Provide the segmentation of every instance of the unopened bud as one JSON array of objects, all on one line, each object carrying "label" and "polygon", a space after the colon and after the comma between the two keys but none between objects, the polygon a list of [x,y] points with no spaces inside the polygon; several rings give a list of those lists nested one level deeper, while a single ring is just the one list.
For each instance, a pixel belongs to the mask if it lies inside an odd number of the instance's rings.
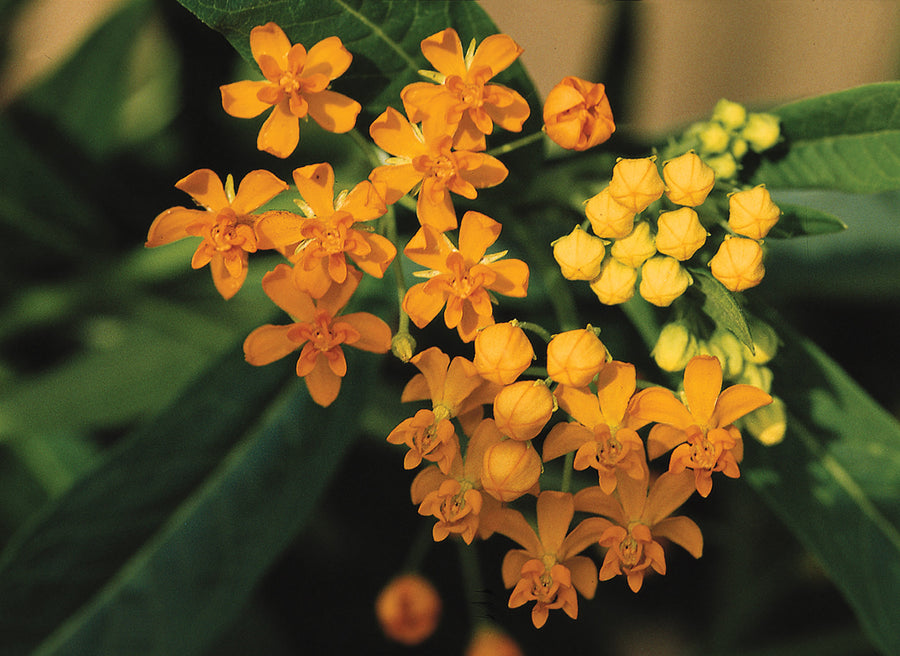
[{"label": "unopened bud", "polygon": [[728,289],[734,292],[740,292],[758,285],[762,280],[765,274],[762,248],[756,240],[740,237],[726,237],[709,263],[712,275]]},{"label": "unopened bud", "polygon": [[608,140],[615,130],[615,125],[610,105],[603,84],[590,82],[573,76],[567,76],[550,91],[545,102],[543,110],[544,130],[550,139],[562,147],[571,150],[582,151]]},{"label": "unopened bud", "polygon": [[552,245],[554,258],[560,267],[563,277],[569,280],[591,280],[599,274],[605,251],[605,244],[599,237],[593,236],[582,230],[580,226],[575,226],[571,233],[554,241]]},{"label": "unopened bud", "polygon": [[409,361],[414,355],[416,347],[416,341],[409,332],[399,332],[392,337],[391,344],[391,351],[393,355],[405,363]]},{"label": "unopened bud", "polygon": [[463,656],[525,656],[516,642],[509,636],[493,626],[481,626],[476,631]]},{"label": "unopened bud", "polygon": [[611,197],[634,213],[642,212],[653,202],[659,199],[663,194],[665,186],[660,176],[653,157],[634,159],[620,159],[613,168],[613,175],[609,187]]},{"label": "unopened bud", "polygon": [[717,348],[721,355],[715,354],[720,357],[724,378],[731,380],[736,379],[742,372],[744,365],[744,355],[746,347],[731,331],[718,328],[709,339],[709,343]]},{"label": "unopened bud", "polygon": [[737,383],[751,385],[760,389],[767,393],[771,393],[771,387],[773,379],[772,371],[767,367],[763,365],[757,365],[750,363],[746,363],[737,381]]},{"label": "unopened bud", "polygon": [[555,396],[542,381],[522,380],[506,386],[496,395],[493,405],[493,415],[497,428],[505,435],[515,440],[522,441],[530,440],[538,435],[550,419],[556,408]]},{"label": "unopened bud", "polygon": [[715,106],[712,115],[712,120],[720,122],[727,130],[734,131],[743,126],[747,119],[747,112],[744,106],[738,103],[724,99],[720,99]]},{"label": "unopened bud", "polygon": [[510,502],[520,497],[534,487],[539,479],[542,467],[541,458],[529,441],[504,440],[487,448],[484,453],[481,480],[484,491],[502,502]]},{"label": "unopened bud", "polygon": [[601,303],[608,305],[614,305],[623,303],[631,299],[635,292],[635,286],[637,282],[637,271],[633,268],[623,264],[614,258],[608,256],[604,261],[599,275],[590,282],[590,287]]},{"label": "unopened bud", "polygon": [[705,154],[716,154],[725,152],[729,144],[730,136],[728,132],[720,123],[711,121],[704,124],[697,134],[699,138],[701,152]]},{"label": "unopened bud", "polygon": [[778,335],[772,327],[767,323],[758,319],[750,320],[749,326],[754,348],[752,352],[745,347],[745,359],[755,364],[765,364],[771,360],[775,355],[778,349],[780,342]]},{"label": "unopened bud", "polygon": [[771,114],[761,113],[750,113],[741,134],[755,152],[762,152],[772,147],[778,142],[780,135],[780,127],[778,117]]},{"label": "unopened bud", "polygon": [[420,644],[431,636],[437,626],[441,612],[441,600],[434,586],[424,577],[414,574],[404,574],[395,578],[382,589],[375,602],[375,612],[379,623],[386,636],[396,641],[409,646]]},{"label": "unopened bud", "polygon": [[705,158],[705,162],[713,169],[716,179],[723,180],[733,179],[737,174],[739,168],[734,156],[727,152],[722,154],[708,157]]},{"label": "unopened bud", "polygon": [[667,324],[662,328],[656,344],[652,351],[652,355],[656,363],[663,371],[674,372],[683,370],[692,357],[698,354],[698,344],[696,338],[684,323],[679,321]]},{"label": "unopened bud", "polygon": [[673,202],[680,205],[695,207],[702,204],[714,186],[715,176],[713,169],[706,164],[694,151],[690,151],[666,162],[663,167],[663,176],[666,186],[666,195]]},{"label": "unopened bud", "polygon": [[556,334],[547,345],[547,375],[558,383],[575,387],[586,387],[600,371],[606,361],[607,352],[605,347],[592,329],[578,329]]},{"label": "unopened bud", "polygon": [[690,259],[694,254],[705,242],[708,234],[701,224],[697,214],[694,210],[688,207],[682,207],[677,210],[660,213],[657,227],[658,231],[655,241],[655,247],[661,253],[682,261]]},{"label": "unopened bud", "polygon": [[768,190],[762,184],[751,189],[732,193],[729,197],[729,227],[737,234],[755,239],[763,239],[778,221],[781,215],[780,209],[772,200]]},{"label": "unopened bud", "polygon": [[651,231],[649,223],[645,221],[640,221],[635,224],[633,229],[626,237],[616,240],[610,249],[610,254],[621,263],[634,269],[639,268],[645,261],[656,253],[655,239]]},{"label": "unopened bud", "polygon": [[756,409],[741,419],[744,430],[765,446],[772,446],[781,442],[785,436],[787,425],[786,407],[783,401],[778,397],[774,397],[771,404]]},{"label": "unopened bud", "polygon": [[661,307],[668,307],[677,298],[681,296],[692,282],[691,276],[677,260],[669,256],[659,255],[651,258],[645,262],[641,270],[641,281],[639,287],[639,293],[646,300],[652,304]]},{"label": "unopened bud", "polygon": [[633,228],[635,213],[614,200],[610,195],[608,186],[588,200],[585,206],[585,214],[589,220],[593,231],[596,236],[607,239],[618,239],[626,236]]},{"label": "unopened bud", "polygon": [[478,332],[474,342],[475,350],[474,365],[479,374],[487,380],[502,385],[507,385],[515,381],[531,364],[535,356],[531,342],[519,326],[506,322],[491,325]]}]

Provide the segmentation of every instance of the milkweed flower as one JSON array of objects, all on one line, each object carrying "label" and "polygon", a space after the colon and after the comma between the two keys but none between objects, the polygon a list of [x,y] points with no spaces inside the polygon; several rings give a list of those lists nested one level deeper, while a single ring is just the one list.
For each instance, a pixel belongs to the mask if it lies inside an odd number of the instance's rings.
[{"label": "milkweed flower", "polygon": [[666,574],[665,552],[658,539],[667,539],[681,546],[697,559],[702,555],[703,539],[699,527],[687,516],[669,516],[688,499],[694,491],[693,480],[689,473],[666,472],[655,481],[648,491],[649,473],[645,468],[643,476],[636,479],[629,476],[621,476],[614,495],[606,494],[599,486],[581,489],[574,497],[574,509],[603,516],[594,519],[597,523],[593,529],[602,531],[597,543],[607,550],[598,574],[598,580],[605,581],[624,574],[631,591],[638,592],[642,586],[644,577],[651,569],[660,574]]},{"label": "milkweed flower", "polygon": [[429,269],[413,274],[428,280],[410,287],[403,300],[402,307],[418,328],[422,328],[432,321],[446,304],[444,318],[446,326],[451,329],[456,328],[462,341],[469,342],[475,339],[478,330],[494,323],[490,291],[513,297],[525,297],[527,293],[529,271],[526,263],[516,259],[502,259],[507,252],[486,254],[487,248],[495,242],[501,232],[501,224],[481,213],[469,210],[462,218],[459,234],[459,248],[455,247],[448,237],[429,225],[423,225],[406,246],[404,253],[414,262]]},{"label": "milkweed flower", "polygon": [[299,143],[299,120],[311,117],[325,130],[336,133],[344,133],[353,128],[361,108],[359,103],[344,95],[328,89],[328,85],[347,70],[353,58],[337,36],[329,37],[319,42],[307,51],[302,44],[292,44],[281,28],[272,21],[264,25],[253,28],[250,33],[251,52],[266,79],[262,81],[243,81],[220,86],[223,108],[228,114],[240,118],[254,118],[270,107],[272,111],[259,132],[257,143],[259,149],[281,158],[289,156]]},{"label": "milkweed flower", "polygon": [[478,332],[474,342],[475,352],[473,362],[480,375],[484,378],[500,385],[506,385],[515,381],[531,364],[535,357],[533,347],[522,328],[511,322],[504,322],[486,327]]},{"label": "milkweed flower", "polygon": [[565,76],[547,95],[543,109],[544,130],[550,139],[564,148],[577,151],[582,151],[607,141],[615,130],[615,125],[609,101],[603,84],[590,82],[573,76]]},{"label": "milkweed flower", "polygon": [[480,151],[486,148],[485,134],[491,134],[495,123],[508,131],[519,132],[530,113],[529,105],[519,93],[502,85],[486,83],[508,67],[524,52],[509,35],[499,34],[487,36],[476,49],[474,39],[465,55],[457,32],[450,27],[421,41],[422,53],[438,72],[422,72],[439,83],[417,82],[406,86],[401,93],[405,109],[413,122],[436,118],[453,126],[453,146],[459,150]]},{"label": "milkweed flower", "polygon": [[441,232],[457,228],[457,218],[449,192],[471,199],[476,198],[478,188],[491,187],[501,183],[508,176],[508,170],[499,160],[485,153],[453,149],[452,139],[445,122],[433,119],[425,120],[421,129],[406,119],[397,111],[389,107],[370,125],[370,136],[377,145],[392,156],[387,163],[372,170],[369,177],[384,195],[386,202],[391,205],[418,186],[417,215],[422,225],[430,225]]},{"label": "milkweed flower", "polygon": [[651,429],[648,439],[648,455],[651,460],[673,449],[668,471],[676,473],[689,469],[693,470],[696,490],[706,498],[712,489],[711,473],[721,471],[726,477],[737,478],[740,474],[738,464],[744,450],[740,432],[732,425],[735,421],[754,410],[771,403],[772,397],[761,389],[747,384],[733,385],[722,391],[722,368],[718,358],[706,354],[693,357],[684,370],[684,403],[676,398],[672,392],[660,387],[647,388],[638,393],[633,400],[633,416],[645,421],[658,423]]},{"label": "milkweed flower", "polygon": [[643,211],[653,202],[657,200],[663,195],[665,188],[664,182],[660,177],[655,161],[655,157],[632,159],[620,158],[613,168],[613,175],[608,187],[611,198],[634,213],[639,213]]},{"label": "milkweed flower", "polygon": [[607,350],[592,328],[569,330],[553,336],[547,347],[547,372],[549,377],[560,384],[576,387],[586,387],[602,369],[607,360]]},{"label": "milkweed flower", "polygon": [[294,323],[287,325],[264,325],[254,330],[245,340],[243,345],[246,361],[255,366],[265,365],[286,356],[297,349],[301,350],[296,367],[297,376],[303,377],[312,398],[319,405],[328,407],[336,398],[348,367],[341,345],[377,353],[386,353],[390,348],[391,328],[381,319],[367,312],[362,312],[340,315],[359,283],[363,273],[351,269],[344,284],[332,286],[321,299],[316,300],[293,285],[291,267],[281,263],[263,277],[262,286],[269,298],[294,319]]},{"label": "milkweed flower", "polygon": [[697,212],[688,207],[682,207],[674,211],[660,212],[657,225],[658,229],[655,241],[656,249],[661,253],[682,261],[690,259],[696,251],[700,249],[706,241],[708,234],[701,224]]},{"label": "milkweed flower", "polygon": [[710,260],[709,265],[712,275],[728,289],[734,292],[744,291],[760,284],[765,275],[765,267],[763,263],[763,252],[760,243],[754,239],[740,237],[726,236],[716,253]]},{"label": "milkweed flower", "polygon": [[589,599],[594,596],[598,582],[596,565],[589,557],[577,555],[597,540],[605,527],[601,518],[589,518],[581,522],[569,533],[569,529],[574,513],[574,500],[571,494],[548,490],[541,492],[537,500],[537,532],[533,529],[520,512],[507,507],[500,509],[491,516],[490,523],[492,529],[510,538],[524,548],[508,551],[502,563],[502,577],[506,588],[514,587],[507,606],[515,609],[533,600],[532,621],[536,628],[540,628],[546,623],[550,610],[560,608],[572,619],[576,619],[578,613],[577,592]]},{"label": "milkweed flower", "polygon": [[736,192],[729,195],[729,227],[737,234],[754,239],[763,239],[780,219],[781,213],[780,209],[772,200],[769,192],[763,184],[750,189]]},{"label": "milkweed flower", "polygon": [[390,240],[367,229],[365,223],[383,215],[387,208],[371,182],[363,181],[348,192],[334,199],[334,173],[330,164],[320,163],[293,170],[293,179],[304,201],[308,216],[303,217],[294,213],[277,211],[263,213],[257,225],[257,233],[266,243],[284,250],[293,264],[293,282],[299,288],[317,299],[325,294],[333,283],[343,284],[348,274],[347,256],[366,273],[380,279],[396,254],[396,249]]},{"label": "milkweed flower", "polygon": [[409,646],[418,645],[430,637],[434,632],[439,622],[442,609],[441,598],[432,583],[421,575],[409,573],[397,576],[380,591],[375,602],[375,615],[385,635],[391,639]]},{"label": "milkweed flower", "polygon": [[612,360],[602,368],[598,377],[596,395],[587,388],[578,388],[562,385],[555,390],[560,407],[573,418],[574,422],[562,422],[553,427],[544,442],[542,455],[544,463],[576,450],[573,466],[576,470],[597,469],[600,490],[611,495],[617,484],[617,472],[621,471],[639,480],[646,468],[643,442],[635,431],[647,422],[634,417],[629,410],[629,403],[635,391],[636,379],[634,365]]},{"label": "milkweed flower", "polygon": [[209,264],[216,289],[227,300],[241,288],[248,271],[248,254],[257,250],[258,240],[255,228],[258,218],[252,212],[288,188],[287,184],[266,170],[251,171],[241,182],[236,195],[230,177],[226,189],[217,175],[209,169],[201,169],[193,172],[176,183],[175,187],[189,194],[203,210],[173,207],[158,215],[149,228],[146,247],[155,247],[193,236],[203,238],[191,261],[192,268],[197,269]]},{"label": "milkweed flower", "polygon": [[714,186],[715,182],[715,173],[694,151],[690,151],[664,163],[663,168],[663,177],[666,187],[666,196],[674,203],[685,206],[696,207],[703,203]]}]

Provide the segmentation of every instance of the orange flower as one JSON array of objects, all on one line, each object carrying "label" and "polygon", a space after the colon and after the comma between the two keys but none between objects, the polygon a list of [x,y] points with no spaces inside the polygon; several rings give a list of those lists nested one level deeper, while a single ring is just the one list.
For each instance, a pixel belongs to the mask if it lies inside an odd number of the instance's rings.
[{"label": "orange flower", "polygon": [[[488,36],[476,49],[474,40],[464,56],[459,35],[450,27],[423,40],[421,44],[422,53],[439,73],[424,73],[429,77],[438,81],[437,85],[426,82],[413,83],[404,88],[401,94],[405,108],[412,121],[417,122],[430,118],[437,118],[456,127],[453,137],[453,147],[463,150],[480,151],[486,148],[485,134],[492,134],[494,122],[509,131],[519,132],[530,113],[529,105],[520,94],[504,86],[486,83],[492,78],[510,66],[523,51],[509,36],[501,34]],[[436,111],[445,115],[435,116]]]},{"label": "orange flower", "polygon": [[253,56],[266,79],[262,81],[243,81],[220,86],[223,108],[228,114],[240,118],[253,118],[272,106],[272,112],[263,124],[258,136],[258,148],[283,159],[293,152],[299,141],[299,119],[310,116],[325,130],[336,133],[344,133],[353,128],[361,108],[359,103],[342,94],[327,89],[330,82],[344,73],[352,62],[352,56],[337,36],[324,39],[307,51],[300,43],[292,45],[282,29],[272,21],[264,25],[253,28],[250,33],[250,45]]},{"label": "orange flower", "polygon": [[242,286],[248,272],[248,253],[257,251],[258,241],[254,227],[258,217],[250,213],[286,189],[288,185],[272,174],[263,170],[252,171],[242,181],[235,196],[230,176],[227,191],[214,171],[202,169],[192,173],[176,183],[176,188],[188,193],[204,210],[173,207],[158,215],[149,229],[146,247],[165,245],[192,235],[204,238],[192,257],[191,267],[198,269],[209,263],[215,287],[225,299],[231,298]]},{"label": "orange flower", "polygon": [[665,538],[681,546],[697,559],[702,555],[703,540],[700,530],[692,520],[684,516],[669,516],[688,499],[695,489],[690,474],[668,472],[659,477],[648,491],[648,476],[645,469],[645,475],[637,479],[621,476],[614,496],[605,493],[598,487],[584,488],[576,494],[574,500],[575,509],[604,516],[596,519],[602,532],[597,542],[608,549],[598,575],[598,580],[605,581],[624,573],[631,591],[638,592],[642,585],[645,574],[651,569],[665,575],[666,567],[664,549],[656,539]]},{"label": "orange flower", "polygon": [[548,435],[543,445],[543,460],[546,462],[577,449],[573,467],[579,471],[592,467],[598,471],[600,489],[610,495],[616,487],[618,470],[633,478],[640,479],[646,470],[643,442],[635,431],[646,423],[632,416],[629,406],[636,384],[635,370],[633,365],[612,360],[601,369],[597,383],[597,394],[592,394],[589,389],[561,385],[555,390],[560,406],[576,421],[556,424]]},{"label": "orange flower", "polygon": [[489,625],[481,625],[476,629],[471,641],[467,647],[464,656],[525,656],[516,642],[508,635],[496,627]]},{"label": "orange flower", "polygon": [[404,252],[411,260],[430,269],[413,275],[428,278],[427,282],[416,284],[407,291],[402,303],[403,309],[420,329],[425,326],[445,307],[444,316],[446,327],[457,329],[461,339],[466,343],[474,340],[479,329],[494,323],[490,290],[507,296],[524,297],[527,293],[529,270],[523,261],[515,259],[501,260],[505,252],[486,255],[486,250],[498,238],[501,228],[499,223],[479,212],[469,211],[462,218],[459,236],[459,248],[454,247],[448,237],[429,225],[423,225],[406,246]]},{"label": "orange flower", "polygon": [[434,633],[440,618],[442,606],[440,597],[433,585],[425,578],[416,574],[404,574],[395,578],[382,589],[375,601],[375,614],[382,629],[388,637],[403,644],[411,646],[419,644],[428,638]]},{"label": "orange flower", "polygon": [[717,470],[732,478],[740,477],[738,463],[742,456],[743,446],[740,433],[732,424],[741,417],[758,408],[771,403],[772,397],[759,388],[744,384],[733,385],[722,391],[722,369],[719,361],[715,356],[702,355],[693,357],[685,368],[684,381],[685,404],[678,400],[671,391],[658,387],[643,390],[634,397],[632,413],[641,420],[658,422],[651,430],[648,440],[648,455],[652,459],[674,448],[669,467],[671,473],[693,468],[696,489],[704,498],[710,493],[712,485],[711,474]]},{"label": "orange flower", "polygon": [[358,286],[362,273],[351,269],[344,285],[334,285],[318,302],[292,284],[292,268],[282,263],[263,277],[262,286],[267,295],[296,321],[288,325],[264,325],[254,330],[244,341],[245,358],[252,365],[265,365],[281,358],[298,349],[302,349],[296,367],[297,375],[304,378],[311,396],[316,403],[323,406],[329,406],[338,395],[342,377],[347,373],[347,365],[341,344],[376,353],[385,353],[390,349],[391,330],[383,320],[367,312],[361,312],[338,316]]},{"label": "orange flower", "polygon": [[508,551],[502,563],[502,577],[506,588],[515,586],[508,602],[509,608],[516,608],[530,601],[536,601],[532,611],[532,620],[535,627],[540,629],[546,622],[550,609],[561,608],[570,618],[577,618],[578,609],[576,590],[588,599],[593,597],[598,582],[596,565],[589,557],[576,555],[597,541],[605,524],[601,518],[584,519],[572,532],[567,531],[574,515],[574,502],[571,494],[554,491],[543,491],[537,499],[537,533],[518,511],[505,507],[500,509],[491,516],[490,523],[492,529],[514,540],[524,548]]},{"label": "orange flower", "polygon": [[378,146],[393,156],[385,165],[377,167],[370,174],[370,179],[384,194],[386,203],[391,204],[418,185],[417,215],[422,225],[430,225],[441,232],[457,228],[457,219],[449,191],[472,200],[477,197],[477,188],[492,187],[502,182],[508,176],[508,170],[498,159],[484,153],[452,149],[452,138],[445,123],[438,120],[426,120],[420,129],[390,107],[370,125],[370,135]]},{"label": "orange flower", "polygon": [[358,184],[349,193],[341,194],[336,204],[334,197],[334,173],[330,164],[322,163],[294,169],[293,178],[310,214],[306,218],[290,212],[268,212],[262,215],[257,224],[257,232],[265,244],[285,250],[294,266],[293,279],[295,285],[315,298],[323,296],[333,283],[343,284],[347,277],[347,255],[365,272],[380,279],[396,254],[396,248],[388,239],[364,228],[361,224],[381,216],[387,211],[383,201],[369,180]]},{"label": "orange flower", "polygon": [[585,150],[608,140],[615,130],[615,125],[610,105],[603,84],[594,83],[572,76],[566,76],[548,93],[543,110],[544,129],[549,138],[563,148],[579,151]]}]

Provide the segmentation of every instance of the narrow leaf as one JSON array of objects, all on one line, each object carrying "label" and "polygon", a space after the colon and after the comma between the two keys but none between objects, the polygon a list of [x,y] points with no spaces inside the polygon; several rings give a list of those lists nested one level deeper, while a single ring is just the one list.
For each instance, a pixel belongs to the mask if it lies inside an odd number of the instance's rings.
[{"label": "narrow leaf", "polygon": [[833,215],[823,211],[804,206],[779,203],[779,206],[783,213],[778,222],[767,236],[771,238],[789,238],[829,234],[843,231],[847,229],[847,225],[840,219]]},{"label": "narrow leaf", "polygon": [[751,334],[742,310],[735,299],[734,295],[708,272],[701,269],[691,268],[690,272],[695,281],[696,287],[704,296],[702,310],[715,321],[718,326],[732,332],[738,339],[752,350],[754,348]]}]

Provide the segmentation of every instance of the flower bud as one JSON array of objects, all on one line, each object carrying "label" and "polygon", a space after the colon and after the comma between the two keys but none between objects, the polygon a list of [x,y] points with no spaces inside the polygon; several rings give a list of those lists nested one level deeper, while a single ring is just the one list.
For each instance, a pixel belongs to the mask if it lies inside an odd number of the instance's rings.
[{"label": "flower bud", "polygon": [[752,353],[748,347],[744,346],[744,359],[755,364],[764,364],[770,361],[776,354],[780,341],[776,332],[769,324],[757,319],[749,321],[750,333],[752,337],[754,346]]},{"label": "flower bud", "polygon": [[615,130],[615,125],[610,105],[603,84],[590,82],[573,76],[566,76],[548,93],[543,110],[544,130],[550,139],[562,147],[571,150],[582,151],[607,141]]},{"label": "flower bud", "polygon": [[516,642],[509,636],[497,628],[489,625],[481,625],[476,631],[463,656],[525,656]]},{"label": "flower bud", "polygon": [[737,161],[744,157],[748,150],[748,145],[747,141],[741,138],[732,139],[730,150],[730,153]]},{"label": "flower bud", "polygon": [[715,106],[712,115],[712,119],[719,122],[723,126],[730,131],[734,131],[742,127],[745,123],[747,119],[747,112],[743,105],[735,102],[724,99],[720,99]]},{"label": "flower bud", "polygon": [[474,366],[483,379],[502,385],[508,385],[517,379],[531,364],[535,356],[532,344],[519,326],[506,322],[491,325],[478,332],[474,342],[475,349]]},{"label": "flower bud", "polygon": [[594,234],[599,237],[609,239],[618,239],[627,236],[633,228],[635,213],[617,202],[610,196],[608,186],[587,201],[585,208],[585,213],[590,222]]},{"label": "flower bud", "polygon": [[720,358],[724,378],[730,380],[735,380],[742,372],[744,365],[744,354],[748,349],[731,331],[717,328],[714,332],[709,341],[710,345],[718,349],[719,353],[715,354]]},{"label": "flower bud", "polygon": [[761,113],[750,113],[748,117],[747,122],[741,133],[741,135],[755,152],[762,152],[772,147],[778,142],[780,135],[780,127],[778,117],[771,114]]},{"label": "flower bud", "polygon": [[621,263],[614,258],[609,257],[604,260],[599,275],[590,282],[590,287],[602,304],[613,305],[624,303],[633,297],[637,280],[637,271],[632,268]]},{"label": "flower bud", "polygon": [[506,386],[496,395],[493,405],[493,415],[497,428],[505,435],[515,440],[522,441],[530,440],[539,434],[550,419],[556,408],[555,397],[546,385],[541,381],[522,380]]},{"label": "flower bud", "polygon": [[410,646],[419,644],[431,636],[437,626],[441,612],[441,600],[434,586],[424,577],[414,574],[404,574],[395,578],[382,589],[375,602],[375,614],[385,635],[391,639]]},{"label": "flower bud", "polygon": [[558,383],[576,387],[586,387],[600,371],[606,361],[607,352],[605,347],[592,329],[578,329],[556,334],[547,345],[547,375]]},{"label": "flower bud", "polygon": [[666,195],[673,202],[680,205],[695,207],[703,203],[715,184],[715,172],[692,150],[680,156],[666,162],[663,166],[663,176],[666,187]]},{"label": "flower bud", "polygon": [[560,267],[563,277],[569,280],[591,280],[599,274],[605,251],[605,244],[599,237],[593,236],[582,230],[580,226],[575,226],[572,232],[567,235],[556,240],[552,244],[554,258]]},{"label": "flower bud", "polygon": [[705,154],[716,154],[725,152],[729,144],[730,136],[728,132],[720,123],[711,121],[702,125],[697,134],[700,141],[700,150]]},{"label": "flower bud", "polygon": [[682,261],[690,259],[694,254],[705,242],[708,234],[701,224],[697,214],[694,210],[688,207],[683,207],[678,210],[660,213],[657,227],[658,231],[655,241],[655,247],[661,253]]},{"label": "flower bud", "polygon": [[649,223],[645,221],[638,221],[632,230],[626,237],[616,240],[610,249],[610,254],[621,263],[634,269],[639,268],[645,261],[656,253],[655,239],[651,231]]},{"label": "flower bud", "polygon": [[664,325],[651,354],[662,371],[675,372],[683,370],[692,357],[698,354],[698,343],[696,338],[683,322],[678,321]]},{"label": "flower bud", "polygon": [[660,307],[667,307],[677,298],[681,296],[692,282],[691,276],[681,265],[677,260],[669,256],[659,255],[651,258],[645,262],[641,270],[641,281],[639,287],[639,292],[642,297],[649,302]]},{"label": "flower bud", "polygon": [[541,458],[529,441],[504,440],[487,448],[484,453],[481,481],[484,491],[502,502],[509,502],[518,498],[533,488],[539,479],[542,467]]},{"label": "flower bud", "polygon": [[762,248],[756,240],[740,237],[726,237],[709,263],[712,275],[728,289],[734,292],[744,291],[757,285],[761,282],[765,274],[765,269],[762,261],[763,255]]},{"label": "flower bud", "polygon": [[613,169],[613,175],[609,187],[609,192],[612,198],[634,213],[642,212],[653,202],[659,199],[663,194],[665,187],[659,173],[653,157],[634,159],[619,159]]},{"label": "flower bud", "polygon": [[759,185],[751,189],[729,194],[729,226],[737,234],[755,239],[763,239],[780,218],[781,212],[779,208],[772,200],[768,191],[764,185]]},{"label": "flower bud", "polygon": [[734,156],[730,153],[723,153],[723,154],[705,158],[705,162],[713,169],[716,179],[723,180],[733,179],[737,174],[739,168]]},{"label": "flower bud", "polygon": [[787,420],[785,403],[778,397],[773,397],[772,403],[757,409],[742,418],[742,428],[765,446],[772,446],[779,443],[785,438]]},{"label": "flower bud", "polygon": [[751,385],[760,389],[767,393],[771,393],[771,388],[773,377],[771,370],[767,367],[763,365],[757,365],[750,363],[746,363],[740,376],[737,380],[737,383]]},{"label": "flower bud", "polygon": [[391,343],[391,351],[393,355],[405,363],[409,361],[414,355],[416,347],[416,341],[408,332],[398,333],[393,336]]}]

